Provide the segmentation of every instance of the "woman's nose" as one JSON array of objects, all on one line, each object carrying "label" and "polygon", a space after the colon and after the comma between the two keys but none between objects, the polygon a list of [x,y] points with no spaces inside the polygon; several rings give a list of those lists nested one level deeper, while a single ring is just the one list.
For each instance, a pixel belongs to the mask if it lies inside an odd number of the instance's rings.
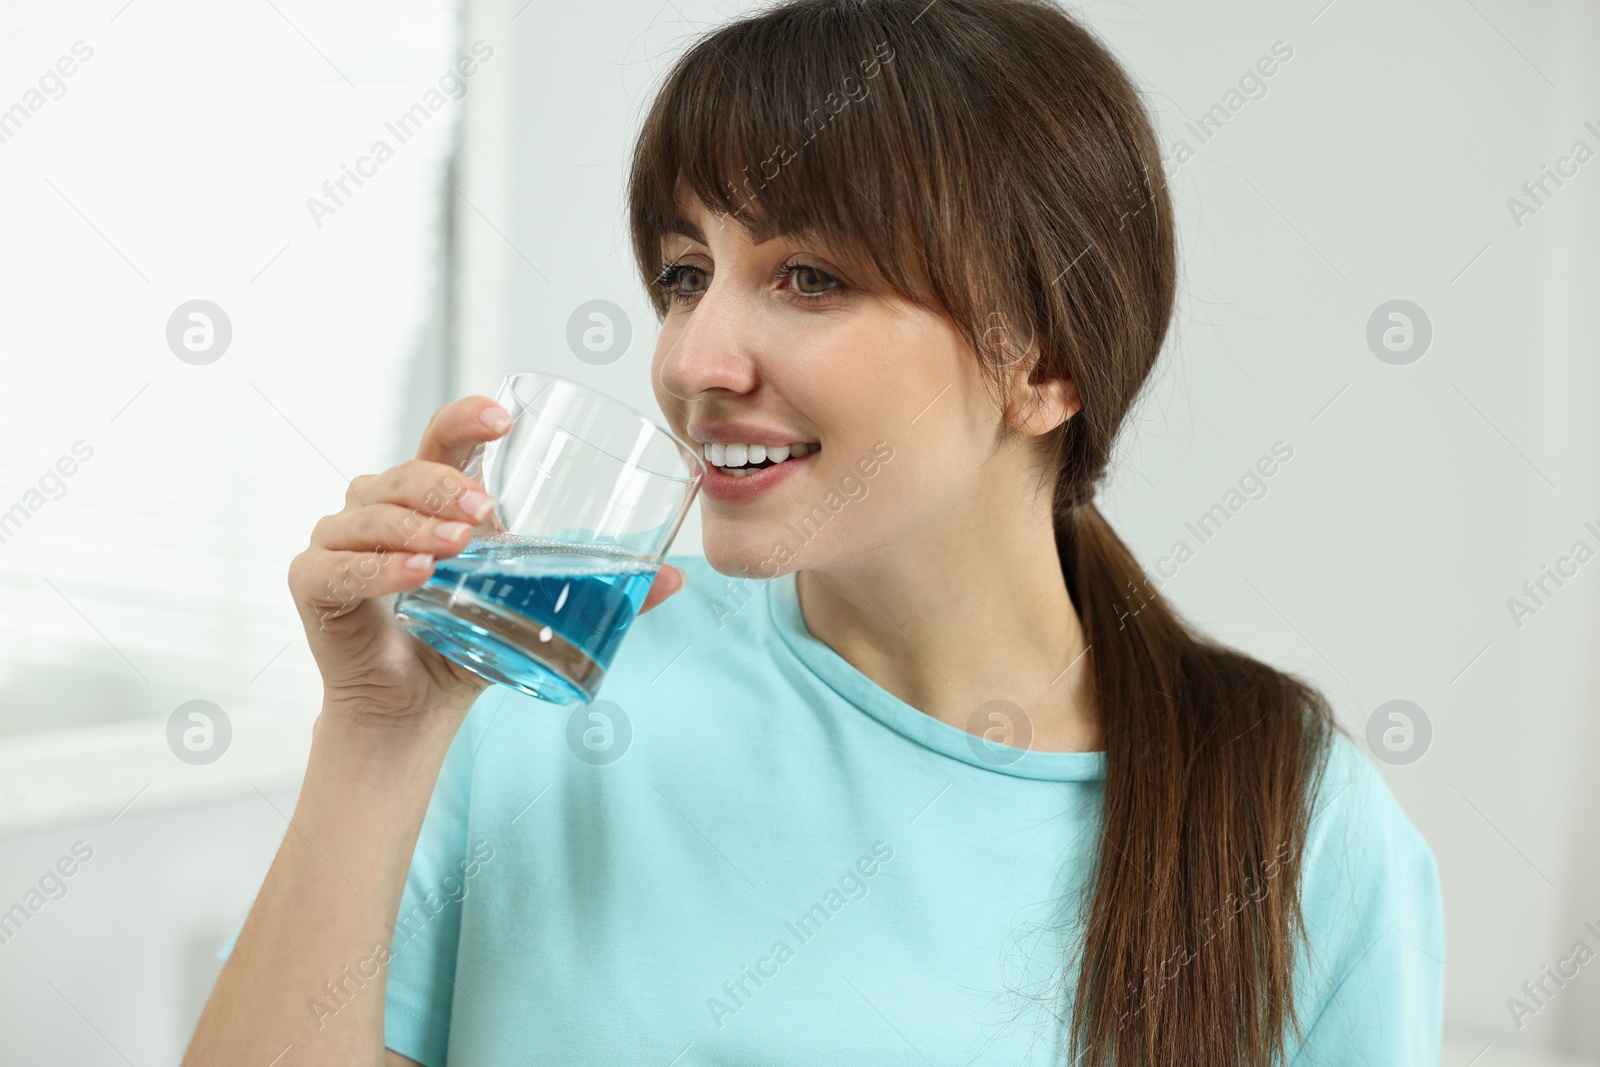
[{"label": "woman's nose", "polygon": [[661,384],[675,396],[688,399],[719,389],[741,394],[750,391],[757,381],[757,351],[759,328],[756,312],[751,303],[726,288],[720,292],[714,282],[697,299],[687,312],[676,312],[678,326],[660,366]]}]

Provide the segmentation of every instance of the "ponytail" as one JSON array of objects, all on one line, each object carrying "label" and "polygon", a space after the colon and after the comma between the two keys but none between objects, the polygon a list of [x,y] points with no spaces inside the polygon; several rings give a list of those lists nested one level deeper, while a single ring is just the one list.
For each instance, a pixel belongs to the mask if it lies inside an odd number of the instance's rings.
[{"label": "ponytail", "polygon": [[1280,1058],[1287,1026],[1301,1032],[1291,999],[1294,945],[1303,932],[1298,901],[1299,873],[1308,820],[1307,805],[1331,735],[1332,717],[1323,697],[1299,681],[1200,636],[1169,606],[1093,503],[1068,503],[1056,510],[1057,541],[1063,570],[1089,646],[1107,761],[1102,836],[1088,892],[1067,1062],[1074,1064],[1232,1064],[1265,1067]]}]

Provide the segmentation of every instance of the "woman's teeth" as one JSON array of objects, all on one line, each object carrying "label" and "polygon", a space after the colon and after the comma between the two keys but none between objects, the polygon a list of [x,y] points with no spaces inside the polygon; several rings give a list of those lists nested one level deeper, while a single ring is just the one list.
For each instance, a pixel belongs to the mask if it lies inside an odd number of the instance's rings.
[{"label": "woman's teeth", "polygon": [[736,477],[744,477],[766,467],[794,458],[798,458],[818,449],[820,445],[813,443],[798,443],[780,446],[765,446],[757,444],[731,443],[705,443],[703,447],[703,455],[706,461],[726,473]]}]

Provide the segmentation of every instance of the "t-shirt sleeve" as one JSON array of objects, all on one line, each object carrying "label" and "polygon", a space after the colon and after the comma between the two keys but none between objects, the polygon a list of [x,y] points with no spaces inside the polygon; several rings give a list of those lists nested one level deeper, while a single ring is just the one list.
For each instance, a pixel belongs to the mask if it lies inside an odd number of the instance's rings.
[{"label": "t-shirt sleeve", "polygon": [[448,1048],[462,905],[482,864],[492,859],[492,845],[469,841],[469,820],[474,760],[477,747],[504,694],[498,687],[491,687],[473,706],[447,753],[419,833],[393,931],[387,974],[384,1030],[385,1046],[428,1067],[444,1067]]},{"label": "t-shirt sleeve", "polygon": [[1427,844],[1407,818],[1376,768],[1346,735],[1336,734],[1311,818],[1302,870],[1301,901],[1308,940],[1299,962],[1301,977],[1296,986],[1296,1011],[1305,1037],[1290,1062],[1295,1067],[1318,1065],[1438,1065],[1443,1009],[1443,907],[1435,860]]}]

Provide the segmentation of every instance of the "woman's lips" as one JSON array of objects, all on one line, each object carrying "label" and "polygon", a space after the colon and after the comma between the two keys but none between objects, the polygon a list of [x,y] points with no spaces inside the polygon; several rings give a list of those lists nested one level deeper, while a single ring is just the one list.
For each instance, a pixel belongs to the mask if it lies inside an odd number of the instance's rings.
[{"label": "woman's lips", "polygon": [[785,481],[801,467],[810,463],[820,454],[820,447],[803,456],[791,458],[748,475],[737,476],[725,473],[714,465],[706,464],[707,473],[702,486],[706,495],[717,502],[736,503],[747,501],[769,490]]}]

